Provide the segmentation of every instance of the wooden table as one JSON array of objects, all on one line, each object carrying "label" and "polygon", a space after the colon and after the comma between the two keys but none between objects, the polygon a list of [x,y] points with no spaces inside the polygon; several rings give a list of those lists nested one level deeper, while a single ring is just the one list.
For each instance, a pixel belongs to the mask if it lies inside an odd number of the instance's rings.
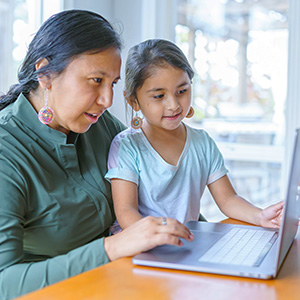
[{"label": "wooden table", "polygon": [[[225,299],[260,300],[267,300],[300,299],[300,233],[298,229],[298,234],[282,267],[276,280],[266,280],[252,279],[202,273],[137,266],[133,265],[130,258],[123,258],[79,275],[18,298],[18,300],[54,300],[61,299],[65,300],[88,299],[103,299],[110,300],[114,299],[147,300],[175,299],[186,300],[194,299],[217,300]],[[234,223],[230,219],[224,223]]]}]

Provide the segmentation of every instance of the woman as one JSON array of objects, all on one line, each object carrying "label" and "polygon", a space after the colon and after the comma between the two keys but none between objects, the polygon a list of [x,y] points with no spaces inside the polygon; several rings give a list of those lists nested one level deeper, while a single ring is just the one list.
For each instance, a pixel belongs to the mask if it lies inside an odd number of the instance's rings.
[{"label": "woman", "polygon": [[180,237],[190,241],[194,238],[186,227],[173,219],[147,217],[118,234],[108,237],[108,230],[114,219],[110,188],[104,177],[107,170],[106,163],[110,143],[114,136],[125,127],[105,109],[112,105],[113,87],[119,80],[121,61],[120,55],[121,45],[120,38],[109,23],[98,14],[86,11],[69,10],[54,15],[43,24],[32,41],[18,75],[19,83],[11,87],[7,95],[0,97],[0,191],[0,299],[12,298],[78,274],[124,256],[130,256],[162,244],[182,245]]}]

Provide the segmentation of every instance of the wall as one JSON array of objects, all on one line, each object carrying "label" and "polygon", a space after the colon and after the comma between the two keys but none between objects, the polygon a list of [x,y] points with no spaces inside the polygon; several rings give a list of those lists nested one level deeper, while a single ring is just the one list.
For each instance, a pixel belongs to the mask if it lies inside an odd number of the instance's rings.
[{"label": "wall", "polygon": [[124,72],[124,66],[127,54],[130,47],[148,38],[163,38],[173,40],[175,39],[175,32],[176,16],[175,12],[177,0],[166,0],[162,1],[158,0],[99,0],[65,0],[64,9],[70,9],[75,8],[92,10],[102,15],[110,21],[122,35],[124,46],[122,53],[122,61],[121,80],[115,87],[114,104],[109,110],[125,123],[129,125],[129,120],[126,116],[125,104],[123,96]]}]

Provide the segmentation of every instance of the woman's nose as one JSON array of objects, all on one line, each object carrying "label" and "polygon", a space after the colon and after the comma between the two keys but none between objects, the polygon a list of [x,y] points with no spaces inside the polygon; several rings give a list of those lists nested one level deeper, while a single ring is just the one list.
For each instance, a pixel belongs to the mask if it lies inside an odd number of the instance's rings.
[{"label": "woman's nose", "polygon": [[111,107],[113,99],[113,92],[112,88],[104,88],[106,89],[101,89],[101,90],[97,99],[97,104],[100,105],[104,106],[105,108],[106,109],[110,107]]}]

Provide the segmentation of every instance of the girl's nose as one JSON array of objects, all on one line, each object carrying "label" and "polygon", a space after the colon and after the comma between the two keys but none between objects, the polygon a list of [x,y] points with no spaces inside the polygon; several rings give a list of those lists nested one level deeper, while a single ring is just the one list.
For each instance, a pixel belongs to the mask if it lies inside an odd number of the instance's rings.
[{"label": "girl's nose", "polygon": [[167,104],[167,109],[171,110],[175,110],[177,109],[179,105],[177,100],[176,97],[168,97]]}]

